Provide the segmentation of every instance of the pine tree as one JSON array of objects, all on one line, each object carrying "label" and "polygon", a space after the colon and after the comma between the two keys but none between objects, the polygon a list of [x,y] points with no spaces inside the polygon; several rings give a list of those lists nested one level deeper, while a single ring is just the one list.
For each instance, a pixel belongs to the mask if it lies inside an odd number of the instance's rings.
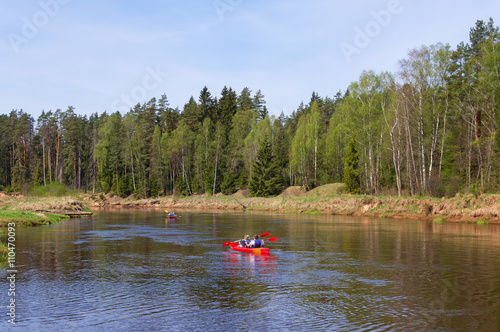
[{"label": "pine tree", "polygon": [[251,96],[251,90],[247,87],[245,87],[241,92],[237,99],[237,101],[238,111],[245,110],[250,110],[254,108],[254,103]]},{"label": "pine tree", "polygon": [[264,99],[264,95],[262,94],[261,90],[258,90],[255,94],[253,100],[254,108],[259,114],[259,120],[263,120],[268,114],[267,109],[265,106],[266,102]]},{"label": "pine tree", "polygon": [[253,172],[249,187],[250,192],[252,196],[265,197],[273,196],[279,194],[282,185],[277,163],[274,161],[274,157],[272,153],[272,148],[268,137],[266,134],[261,142],[257,154],[257,158],[253,166]]},{"label": "pine tree", "polygon": [[359,194],[360,190],[359,162],[359,158],[357,150],[355,144],[355,138],[353,137],[349,142],[347,148],[346,155],[344,163],[344,184],[345,182],[347,192],[353,194]]}]

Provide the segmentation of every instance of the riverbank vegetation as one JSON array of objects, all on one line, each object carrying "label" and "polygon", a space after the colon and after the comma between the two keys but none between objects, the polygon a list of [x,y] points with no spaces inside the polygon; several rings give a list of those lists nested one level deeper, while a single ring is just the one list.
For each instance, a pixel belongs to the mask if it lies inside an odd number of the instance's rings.
[{"label": "riverbank vegetation", "polygon": [[[349,204],[367,206],[367,213],[389,202],[422,202],[421,196],[446,197],[488,197],[480,194],[497,192],[500,185],[500,140],[499,127],[500,83],[499,66],[500,56],[499,31],[491,19],[487,22],[478,21],[470,32],[469,40],[453,48],[442,43],[414,48],[399,63],[396,73],[364,71],[358,79],[333,97],[323,97],[313,92],[309,102],[301,105],[290,115],[268,116],[264,96],[259,89],[255,94],[247,87],[238,94],[230,87],[223,87],[220,96],[213,96],[205,86],[197,98],[191,97],[182,110],[170,108],[166,94],[138,105],[125,114],[117,112],[80,116],[73,107],[45,112],[36,120],[23,111],[14,110],[8,115],[0,115],[0,190],[27,193],[34,187],[58,183],[76,190],[143,199],[175,194],[196,197],[204,195],[231,194],[248,187],[251,196],[273,196],[290,186],[300,186],[307,191],[331,183],[349,181],[349,192],[375,196],[400,196],[374,200],[383,204],[358,203],[374,199],[355,196],[341,198]],[[344,207],[330,204],[332,211],[343,211]]]},{"label": "riverbank vegetation", "polygon": [[0,268],[4,267],[7,264],[8,260],[8,246],[6,243],[0,242]]},{"label": "riverbank vegetation", "polygon": [[45,213],[28,211],[18,210],[19,207],[9,208],[11,207],[0,207],[0,227],[6,227],[8,223],[14,222],[17,226],[24,227],[34,226],[45,225],[56,223],[69,217],[64,215],[52,213]]},{"label": "riverbank vegetation", "polygon": [[23,226],[46,224],[56,222],[65,217],[36,211],[46,211],[77,212],[95,210],[103,208],[138,208],[171,210],[197,210],[201,209],[234,211],[251,210],[284,213],[343,215],[382,217],[400,219],[419,219],[438,223],[447,222],[472,222],[480,224],[499,223],[500,209],[500,194],[458,194],[453,197],[440,198],[420,196],[384,196],[347,194],[346,184],[334,183],[317,187],[307,192],[302,186],[289,187],[276,197],[252,197],[248,189],[241,190],[231,195],[224,195],[220,193],[216,195],[206,194],[184,196],[172,195],[146,199],[135,199],[132,194],[129,198],[106,194],[93,195],[89,193],[76,196],[52,197],[41,198],[0,196],[0,223],[14,221]]},{"label": "riverbank vegetation", "polygon": [[12,195],[0,192],[0,227],[4,227],[10,222],[14,222],[21,227],[43,225],[56,223],[69,217],[63,214],[72,211],[90,211],[84,204],[81,198],[73,191],[67,189],[65,185],[58,183],[54,183],[46,186],[36,186],[31,188],[26,196],[18,194]]},{"label": "riverbank vegetation", "polygon": [[169,196],[152,199],[135,200],[116,197],[108,197],[103,200],[94,200],[87,198],[85,203],[98,207],[127,208],[152,208],[167,209],[171,211],[200,209],[219,210],[246,210],[269,211],[283,213],[321,214],[338,215],[383,217],[399,219],[414,219],[425,220],[438,223],[447,222],[472,222],[480,224],[493,223],[498,223],[500,214],[500,194],[484,194],[476,196],[469,194],[459,194],[451,198],[379,196],[345,194],[346,188],[344,184],[329,184],[307,191],[299,186],[288,188],[276,197],[249,197],[249,190],[242,190],[230,196],[216,195]]}]

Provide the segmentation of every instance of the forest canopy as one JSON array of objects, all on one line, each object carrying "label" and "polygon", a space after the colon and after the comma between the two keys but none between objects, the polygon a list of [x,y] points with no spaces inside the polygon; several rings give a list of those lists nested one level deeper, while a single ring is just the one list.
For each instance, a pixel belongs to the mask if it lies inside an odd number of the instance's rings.
[{"label": "forest canopy", "polygon": [[399,61],[397,73],[364,71],[359,78],[333,97],[320,96],[314,91],[308,104],[301,103],[291,115],[268,116],[264,93],[245,88],[239,93],[226,86],[216,97],[205,86],[196,97],[191,97],[181,110],[171,108],[166,95],[136,105],[125,114],[118,112],[79,116],[73,107],[42,112],[38,119],[18,109],[0,116],[0,191],[22,191],[36,185],[46,185],[57,182],[76,190],[113,193],[125,197],[133,194],[138,198],[174,194],[229,194],[246,187],[255,195],[275,195],[288,185],[302,186],[307,189],[330,183],[347,181],[355,184],[355,193],[375,194],[450,196],[465,190],[497,191],[500,187],[500,122],[500,58],[499,29],[490,18],[488,22],[478,21],[470,31],[469,41],[460,43],[455,49],[440,43],[411,49],[405,58]]}]

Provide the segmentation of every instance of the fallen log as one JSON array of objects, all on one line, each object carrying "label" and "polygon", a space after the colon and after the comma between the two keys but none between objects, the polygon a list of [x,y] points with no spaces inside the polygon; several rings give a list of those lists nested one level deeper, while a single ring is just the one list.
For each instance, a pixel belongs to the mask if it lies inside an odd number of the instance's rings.
[{"label": "fallen log", "polygon": [[64,215],[71,217],[88,216],[90,216],[94,213],[92,212],[78,211],[74,211],[56,210],[34,210],[37,212],[46,213],[50,213]]}]

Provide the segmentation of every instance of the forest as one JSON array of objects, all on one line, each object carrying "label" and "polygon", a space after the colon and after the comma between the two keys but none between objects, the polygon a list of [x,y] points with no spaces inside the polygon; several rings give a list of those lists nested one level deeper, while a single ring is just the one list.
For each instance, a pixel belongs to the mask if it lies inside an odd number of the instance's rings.
[{"label": "forest", "polygon": [[219,95],[213,95],[205,86],[196,98],[192,96],[182,109],[171,109],[166,94],[136,105],[125,114],[118,112],[87,115],[78,115],[73,107],[45,111],[36,119],[21,110],[0,115],[0,191],[26,192],[32,187],[60,183],[74,190],[96,193],[102,192],[138,198],[156,197],[161,195],[228,194],[247,187],[253,196],[275,196],[288,186],[302,186],[307,189],[334,182],[345,182],[349,191],[362,194],[411,196],[428,195],[439,197],[452,196],[459,192],[497,192],[500,188],[500,113],[500,58],[499,29],[490,18],[489,22],[479,21],[470,30],[469,41],[460,43],[455,49],[441,43],[412,49],[399,61],[396,73],[364,71],[358,79],[332,97],[320,96],[314,91],[309,102],[301,103],[291,115],[269,116],[263,92],[245,88],[239,93],[225,86]]}]

